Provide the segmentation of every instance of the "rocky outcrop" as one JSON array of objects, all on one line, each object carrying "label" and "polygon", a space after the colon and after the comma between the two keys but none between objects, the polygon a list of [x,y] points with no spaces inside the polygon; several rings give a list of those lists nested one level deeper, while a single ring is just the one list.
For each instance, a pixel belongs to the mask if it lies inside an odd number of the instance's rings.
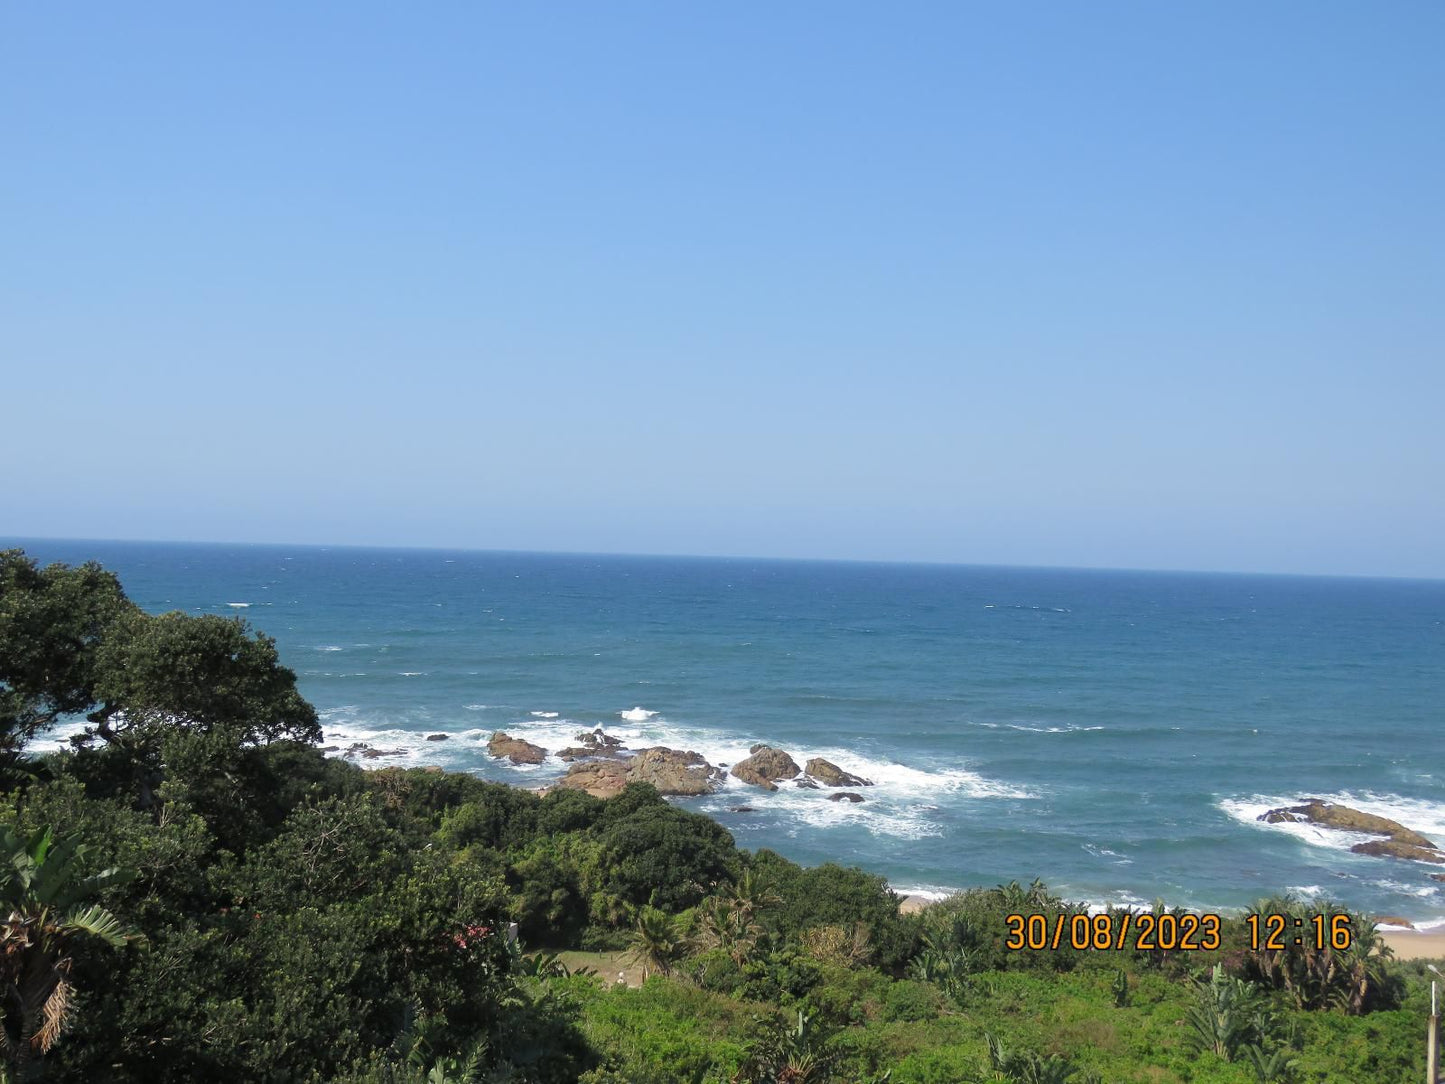
[{"label": "rocky outcrop", "polygon": [[793,781],[794,786],[798,788],[815,790],[819,789],[819,783],[805,774],[797,776]]},{"label": "rocky outcrop", "polygon": [[557,784],[562,787],[582,790],[598,798],[609,798],[621,792],[628,783],[628,766],[623,762],[618,760],[601,759],[573,763],[564,778]]},{"label": "rocky outcrop", "polygon": [[1350,848],[1352,852],[1362,854],[1428,862],[1445,865],[1445,855],[1433,846],[1423,847],[1388,839],[1358,843]]},{"label": "rocky outcrop", "polygon": [[1419,847],[1434,848],[1433,842],[1396,821],[1359,811],[1346,806],[1317,799],[1309,799],[1302,805],[1269,810],[1257,819],[1267,823],[1305,822],[1336,829],[1385,836],[1394,841]]},{"label": "rocky outcrop", "polygon": [[617,750],[623,747],[622,740],[606,734],[600,726],[589,732],[579,732],[574,738],[581,746],[600,752]]},{"label": "rocky outcrop", "polygon": [[514,764],[541,764],[546,756],[546,750],[522,739],[513,738],[503,731],[493,733],[488,742],[488,753],[495,758],[507,758]]},{"label": "rocky outcrop", "polygon": [[872,782],[844,771],[834,764],[822,758],[812,758],[807,763],[804,770],[808,776],[829,787],[854,787],[873,786]]},{"label": "rocky outcrop", "polygon": [[444,733],[435,733],[426,736],[425,740],[429,742],[436,742],[449,740],[449,736]]},{"label": "rocky outcrop", "polygon": [[852,792],[845,791],[833,793],[827,796],[830,801],[847,801],[853,803],[859,803],[865,800],[863,796]]},{"label": "rocky outcrop", "polygon": [[572,763],[559,785],[584,790],[598,797],[606,798],[620,792],[629,782],[649,783],[665,796],[695,796],[713,793],[723,785],[724,773],[695,752],[674,750],[664,747],[653,747],[640,751],[629,759],[607,756]]},{"label": "rocky outcrop", "polygon": [[600,727],[593,731],[577,733],[574,739],[581,744],[563,750],[556,754],[558,759],[569,762],[594,757],[622,758],[626,756],[622,740],[606,735]]},{"label": "rocky outcrop", "polygon": [[788,753],[763,744],[751,747],[750,756],[732,767],[731,774],[747,783],[759,786],[771,791],[777,791],[777,781],[792,779],[802,771]]},{"label": "rocky outcrop", "polygon": [[695,752],[680,752],[663,747],[642,749],[629,764],[628,781],[651,783],[662,795],[694,796],[712,793],[721,787],[725,777],[722,771],[708,764],[705,759]]}]

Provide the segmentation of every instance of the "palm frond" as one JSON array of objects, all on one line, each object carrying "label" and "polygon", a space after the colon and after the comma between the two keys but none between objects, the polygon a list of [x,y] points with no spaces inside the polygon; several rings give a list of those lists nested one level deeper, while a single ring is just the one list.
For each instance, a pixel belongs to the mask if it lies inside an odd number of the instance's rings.
[{"label": "palm frond", "polygon": [[82,910],[73,910],[62,920],[61,928],[67,932],[82,932],[101,938],[111,945],[119,947],[131,940],[142,939],[143,935],[128,931],[120,920],[106,909],[98,905],[92,905]]},{"label": "palm frond", "polygon": [[59,1039],[65,1028],[71,1005],[72,986],[67,978],[61,977],[41,1008],[40,1015],[40,1026],[30,1040],[31,1048],[38,1053],[43,1054],[49,1051]]}]

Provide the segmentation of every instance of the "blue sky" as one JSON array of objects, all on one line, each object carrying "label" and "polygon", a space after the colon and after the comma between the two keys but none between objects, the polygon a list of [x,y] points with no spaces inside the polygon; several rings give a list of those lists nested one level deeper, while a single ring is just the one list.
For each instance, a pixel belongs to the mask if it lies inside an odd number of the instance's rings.
[{"label": "blue sky", "polygon": [[0,534],[407,545],[1445,576],[1445,123],[1445,5],[1434,3],[682,4],[10,5],[0,27],[0,388]]}]

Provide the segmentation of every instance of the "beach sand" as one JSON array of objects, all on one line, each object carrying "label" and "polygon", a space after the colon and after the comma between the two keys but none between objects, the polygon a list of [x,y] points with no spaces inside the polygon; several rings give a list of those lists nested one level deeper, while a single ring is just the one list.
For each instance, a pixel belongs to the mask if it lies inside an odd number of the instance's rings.
[{"label": "beach sand", "polygon": [[1395,959],[1403,960],[1426,959],[1445,959],[1445,931],[1430,931],[1426,932],[1403,930],[1382,930],[1381,934],[1386,944],[1393,950]]}]

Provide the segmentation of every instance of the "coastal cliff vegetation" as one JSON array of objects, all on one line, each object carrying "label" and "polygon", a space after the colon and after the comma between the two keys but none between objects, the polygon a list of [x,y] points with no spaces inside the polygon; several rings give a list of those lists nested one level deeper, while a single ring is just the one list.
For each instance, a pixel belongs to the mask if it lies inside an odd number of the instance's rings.
[{"label": "coastal cliff vegetation", "polygon": [[[1422,1074],[1427,985],[1421,965],[1391,962],[1368,917],[1352,914],[1349,949],[1253,951],[1236,921],[1216,951],[1007,950],[1010,913],[1069,918],[1085,913],[1036,882],[974,889],[908,915],[882,878],[840,864],[803,868],[774,852],[741,850],[727,829],[634,781],[606,800],[568,788],[541,795],[437,769],[363,769],[320,753],[317,719],[270,640],[238,620],[141,612],[113,576],[96,566],[42,568],[16,550],[0,555],[0,1055],[3,1080],[122,1082],[585,1082],[595,1084],[830,1082],[1078,1084],[1416,1081]],[[32,756],[26,744],[58,721],[86,721],[66,751]],[[1259,912],[1301,916],[1342,909],[1283,897],[1259,903]]]}]

